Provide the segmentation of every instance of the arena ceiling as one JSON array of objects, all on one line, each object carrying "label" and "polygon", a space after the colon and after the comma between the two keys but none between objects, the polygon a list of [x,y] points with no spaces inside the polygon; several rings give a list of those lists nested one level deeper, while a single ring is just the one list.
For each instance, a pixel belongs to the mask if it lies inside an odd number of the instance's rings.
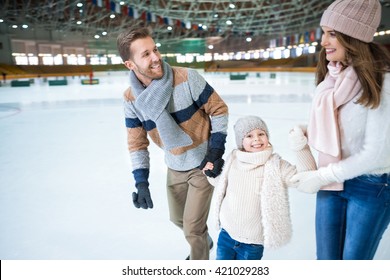
[{"label": "arena ceiling", "polygon": [[[304,32],[317,28],[322,14],[325,9],[333,0],[244,0],[240,1],[218,0],[214,1],[202,0],[127,0],[121,1],[115,0],[1,0],[0,21],[0,32],[8,34],[11,39],[30,39],[48,41],[65,42],[69,44],[83,42],[90,45],[115,48],[115,40],[119,32],[133,25],[149,25],[153,30],[155,38],[163,44],[173,44],[190,39],[199,39],[227,45],[243,45],[245,38],[253,38],[248,44],[258,45],[272,39]],[[388,10],[390,5],[390,1],[381,1],[384,8]]]}]

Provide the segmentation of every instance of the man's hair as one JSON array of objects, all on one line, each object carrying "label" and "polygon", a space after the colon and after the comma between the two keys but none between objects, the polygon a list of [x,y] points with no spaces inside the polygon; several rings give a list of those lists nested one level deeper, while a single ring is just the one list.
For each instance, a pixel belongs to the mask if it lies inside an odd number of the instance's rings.
[{"label": "man's hair", "polygon": [[128,61],[131,57],[130,48],[132,43],[136,40],[141,39],[153,36],[150,34],[152,34],[151,30],[147,27],[134,26],[124,31],[118,35],[117,40],[117,48],[121,57],[123,61]]}]

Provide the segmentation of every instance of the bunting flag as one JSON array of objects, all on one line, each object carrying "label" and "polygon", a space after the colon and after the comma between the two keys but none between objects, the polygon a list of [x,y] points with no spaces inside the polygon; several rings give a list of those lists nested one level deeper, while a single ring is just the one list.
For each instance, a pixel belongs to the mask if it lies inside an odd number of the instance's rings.
[{"label": "bunting flag", "polygon": [[286,39],[286,45],[284,46],[290,46],[291,42],[291,37],[293,36],[287,36]]},{"label": "bunting flag", "polygon": [[146,14],[146,18],[147,22],[156,22],[157,20],[156,21],[156,16],[155,14],[151,12],[147,12]]},{"label": "bunting flag", "polygon": [[322,36],[322,28],[320,27],[319,26],[316,30],[316,40],[320,40]]},{"label": "bunting flag", "polygon": [[315,31],[313,30],[311,31],[310,32],[310,42],[312,42],[316,41],[315,38]]},{"label": "bunting flag", "polygon": [[133,8],[133,17],[134,19],[138,19],[139,18],[139,14],[138,9]]},{"label": "bunting flag", "polygon": [[275,48],[276,46],[276,39],[272,39],[271,38],[269,47],[271,48]]},{"label": "bunting flag", "polygon": [[103,7],[103,3],[101,2],[104,0],[97,0],[97,6],[102,7]]},{"label": "bunting flag", "polygon": [[158,22],[160,25],[164,25],[164,18],[159,16],[157,16]]},{"label": "bunting flag", "polygon": [[107,10],[110,10],[111,4],[110,5],[110,0],[105,0],[105,6]]},{"label": "bunting flag", "polygon": [[146,21],[146,19],[147,15],[146,17],[146,11],[142,12],[142,13],[140,17],[140,19],[144,20],[142,21]]},{"label": "bunting flag", "polygon": [[291,35],[290,38],[290,44],[292,45],[296,44],[295,40],[295,36],[293,35]]},{"label": "bunting flag", "polygon": [[309,33],[307,30],[304,34],[304,43],[309,43]]},{"label": "bunting flag", "polygon": [[298,43],[300,44],[304,44],[305,42],[305,36],[302,32],[302,34],[298,35],[299,40]]},{"label": "bunting flag", "polygon": [[115,12],[116,7],[116,3],[114,1],[110,1],[110,10],[114,12]]},{"label": "bunting flag", "polygon": [[125,15],[129,15],[129,10],[128,6],[124,5],[122,7],[122,14]]}]

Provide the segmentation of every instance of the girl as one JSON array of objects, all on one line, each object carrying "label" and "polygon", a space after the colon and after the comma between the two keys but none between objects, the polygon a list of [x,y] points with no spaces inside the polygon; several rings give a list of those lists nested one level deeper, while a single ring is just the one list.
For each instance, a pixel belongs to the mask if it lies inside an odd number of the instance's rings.
[{"label": "girl", "polygon": [[[213,182],[216,186],[216,212],[218,224],[221,228],[217,244],[217,260],[258,260],[262,258],[264,247],[278,247],[287,243],[291,236],[291,226],[287,185],[290,185],[290,178],[300,170],[312,170],[316,168],[314,159],[307,144],[307,140],[299,126],[290,132],[290,145],[298,157],[298,164],[297,168],[281,158],[278,154],[273,153],[273,148],[269,141],[269,132],[266,124],[261,118],[254,116],[248,116],[238,120],[234,127],[237,147],[228,157],[221,175]],[[212,164],[207,164],[205,169],[212,169]]]}]

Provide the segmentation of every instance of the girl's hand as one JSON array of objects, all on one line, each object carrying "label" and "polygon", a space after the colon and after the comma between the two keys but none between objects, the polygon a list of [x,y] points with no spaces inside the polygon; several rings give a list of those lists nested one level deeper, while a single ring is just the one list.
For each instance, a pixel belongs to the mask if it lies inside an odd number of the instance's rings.
[{"label": "girl's hand", "polygon": [[207,162],[204,168],[202,170],[204,174],[205,172],[205,171],[209,170],[213,170],[214,166],[214,164],[210,162]]}]

